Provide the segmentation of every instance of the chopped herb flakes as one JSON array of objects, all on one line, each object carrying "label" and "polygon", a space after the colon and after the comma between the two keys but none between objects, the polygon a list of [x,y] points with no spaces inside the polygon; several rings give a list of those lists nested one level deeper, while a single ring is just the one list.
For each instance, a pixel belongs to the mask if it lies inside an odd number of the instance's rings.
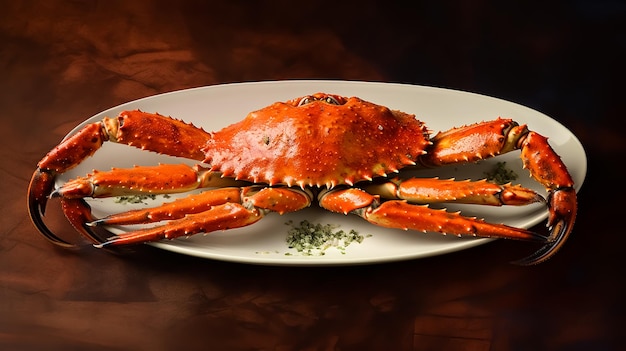
[{"label": "chopped herb flakes", "polygon": [[[354,229],[347,232],[343,230],[335,230],[340,226],[328,224],[313,224],[306,220],[302,220],[297,227],[290,221],[285,224],[293,226],[288,232],[286,240],[289,247],[295,249],[301,254],[307,256],[320,256],[324,255],[327,248],[334,247],[344,255],[347,246],[354,242],[360,243],[364,240],[364,235],[359,235]],[[286,253],[286,255],[291,255],[291,253]]]},{"label": "chopped herb flakes", "polygon": [[[155,194],[143,194],[141,195],[137,195],[119,196],[115,198],[115,202],[117,203],[124,204],[132,204],[145,203],[144,201],[149,200],[147,199],[153,200],[157,199]],[[169,195],[165,194],[163,198],[169,198]]]},{"label": "chopped herb flakes", "polygon": [[498,162],[490,172],[484,172],[488,181],[495,183],[500,185],[509,183],[517,179],[518,176],[513,170],[506,168],[506,162]]}]

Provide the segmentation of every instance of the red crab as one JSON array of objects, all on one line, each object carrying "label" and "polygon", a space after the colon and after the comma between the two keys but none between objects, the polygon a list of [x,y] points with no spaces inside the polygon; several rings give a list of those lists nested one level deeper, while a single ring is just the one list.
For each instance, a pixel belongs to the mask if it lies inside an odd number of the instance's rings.
[{"label": "red crab", "polygon": [[[29,211],[34,224],[46,238],[61,246],[73,246],[55,234],[44,224],[43,217],[48,197],[60,197],[63,210],[69,222],[98,248],[153,241],[246,226],[256,222],[269,212],[286,213],[303,209],[315,202],[324,209],[344,214],[353,213],[374,224],[386,227],[485,237],[494,237],[537,241],[544,244],[538,251],[517,263],[533,264],[545,261],[561,247],[571,232],[576,215],[577,202],[572,178],[560,158],[549,145],[545,137],[509,119],[498,119],[451,129],[431,137],[425,125],[414,116],[353,97],[319,93],[283,102],[278,102],[250,114],[241,121],[211,133],[176,119],[139,111],[124,111],[114,118],[104,118],[101,122],[89,124],[54,148],[40,161],[29,186]],[[511,151],[519,148],[524,167],[548,192],[547,200],[531,190],[517,185],[499,185],[484,181],[463,181],[401,177],[400,170],[416,167],[436,167],[448,164],[474,162]],[[99,171],[70,181],[53,190],[55,176],[75,166],[98,150],[106,140],[160,153],[192,159],[200,162],[197,166],[161,164],[157,166]],[[474,203],[488,205],[525,205],[545,200],[550,212],[548,220],[549,235],[542,235],[526,230],[431,208],[422,204],[441,202]],[[91,213],[84,197],[107,197],[134,194],[157,194],[178,193],[201,188],[208,190],[149,209],[134,210],[97,219]],[[117,235],[99,233],[102,226],[162,222],[162,224]]]}]

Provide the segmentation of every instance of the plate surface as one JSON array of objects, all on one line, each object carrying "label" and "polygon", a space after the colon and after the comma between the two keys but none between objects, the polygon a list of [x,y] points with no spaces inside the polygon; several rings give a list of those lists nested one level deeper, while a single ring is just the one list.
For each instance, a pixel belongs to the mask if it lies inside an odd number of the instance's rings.
[{"label": "plate surface", "polygon": [[[410,85],[366,82],[305,80],[301,81],[275,81],[218,85],[166,93],[130,102],[102,112],[88,119],[74,129],[71,134],[86,124],[98,121],[107,116],[114,116],[122,110],[139,109],[179,118],[210,131],[219,129],[243,118],[250,112],[275,102],[319,92],[359,97],[395,109],[415,114],[418,119],[425,121],[433,132],[501,116],[511,118],[548,137],[551,144],[564,161],[573,177],[578,191],[584,180],[587,166],[585,152],[579,140],[567,129],[558,122],[539,112],[512,102],[476,94],[446,89]],[[256,224],[243,228],[150,244],[165,250],[211,259],[269,265],[354,265],[413,259],[453,252],[486,243],[491,239],[464,238],[375,227],[357,217],[330,213],[314,207],[304,211],[285,215],[271,214]],[[346,231],[353,229],[366,238],[360,243],[353,243],[343,250],[332,247],[327,249],[324,255],[306,256],[287,246],[288,220],[296,224],[305,219],[312,223],[333,224]],[[192,162],[142,151],[127,146],[108,143],[92,157],[76,168],[58,178],[59,183],[90,172],[94,169],[106,170],[112,167],[127,167],[172,162]],[[441,169],[420,171],[419,176],[464,179],[481,179],[499,161],[505,161],[507,166],[519,175],[517,182],[544,195],[546,191],[530,178],[522,167],[518,151],[476,164],[448,166]],[[542,204],[521,207],[491,207],[471,205],[446,205],[447,210],[461,210],[464,214],[527,229],[547,218],[547,210]],[[99,216],[145,206],[155,206],[166,200],[159,197],[138,204],[122,204],[111,199],[97,199],[89,200],[95,215]],[[117,233],[130,229],[121,227],[111,229]]]}]

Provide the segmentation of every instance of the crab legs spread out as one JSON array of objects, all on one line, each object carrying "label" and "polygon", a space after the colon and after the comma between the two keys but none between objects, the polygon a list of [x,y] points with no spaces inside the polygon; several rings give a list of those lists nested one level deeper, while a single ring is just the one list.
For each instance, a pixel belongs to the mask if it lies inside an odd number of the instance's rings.
[{"label": "crab legs spread out", "polygon": [[[561,159],[548,144],[547,138],[509,119],[499,119],[451,129],[431,137],[425,125],[413,115],[397,111],[356,98],[319,93],[313,95],[273,104],[250,114],[240,122],[211,133],[176,119],[142,111],[124,111],[116,117],[89,124],[54,148],[39,163],[30,183],[28,201],[31,218],[40,232],[54,243],[64,246],[74,246],[53,233],[45,224],[42,217],[49,197],[59,197],[64,214],[74,227],[98,248],[153,241],[246,226],[256,222],[269,212],[287,213],[308,207],[314,202],[328,211],[355,214],[378,226],[463,235],[530,240],[544,244],[536,253],[517,263],[534,264],[548,259],[562,246],[570,233],[575,220],[577,204],[572,179]],[[520,149],[524,167],[549,192],[546,200],[532,190],[512,185],[498,185],[483,181],[463,181],[436,179],[402,178],[399,173],[402,169],[418,166],[435,167],[448,164],[474,162],[508,152]],[[197,166],[163,164],[151,167],[138,167],[100,171],[70,181],[53,190],[55,176],[70,169],[97,151],[105,141],[125,144],[147,150],[200,161]],[[547,235],[430,208],[424,204],[440,202],[455,202],[491,205],[523,205],[545,200],[549,211]],[[85,197],[107,197],[124,195],[178,193],[200,188],[207,190],[151,209],[134,210],[97,219],[91,213]],[[101,229],[107,225],[126,225],[161,221],[163,224],[116,235]]]}]

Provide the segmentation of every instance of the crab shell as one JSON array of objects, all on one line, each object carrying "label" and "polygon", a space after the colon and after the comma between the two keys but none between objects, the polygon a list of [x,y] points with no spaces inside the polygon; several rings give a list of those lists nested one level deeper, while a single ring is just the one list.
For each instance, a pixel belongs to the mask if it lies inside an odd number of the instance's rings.
[{"label": "crab shell", "polygon": [[[318,93],[312,96],[309,103],[299,105],[300,99],[278,102],[250,114],[243,120],[214,133],[203,150],[206,155],[205,162],[211,165],[211,170],[222,172],[224,176],[259,183],[311,186],[324,186],[333,187],[340,184],[352,184],[397,171],[409,165],[414,165],[416,160],[430,143],[426,126],[412,115],[368,102],[355,97],[346,98],[338,96]],[[339,104],[327,103],[328,99]]]}]

